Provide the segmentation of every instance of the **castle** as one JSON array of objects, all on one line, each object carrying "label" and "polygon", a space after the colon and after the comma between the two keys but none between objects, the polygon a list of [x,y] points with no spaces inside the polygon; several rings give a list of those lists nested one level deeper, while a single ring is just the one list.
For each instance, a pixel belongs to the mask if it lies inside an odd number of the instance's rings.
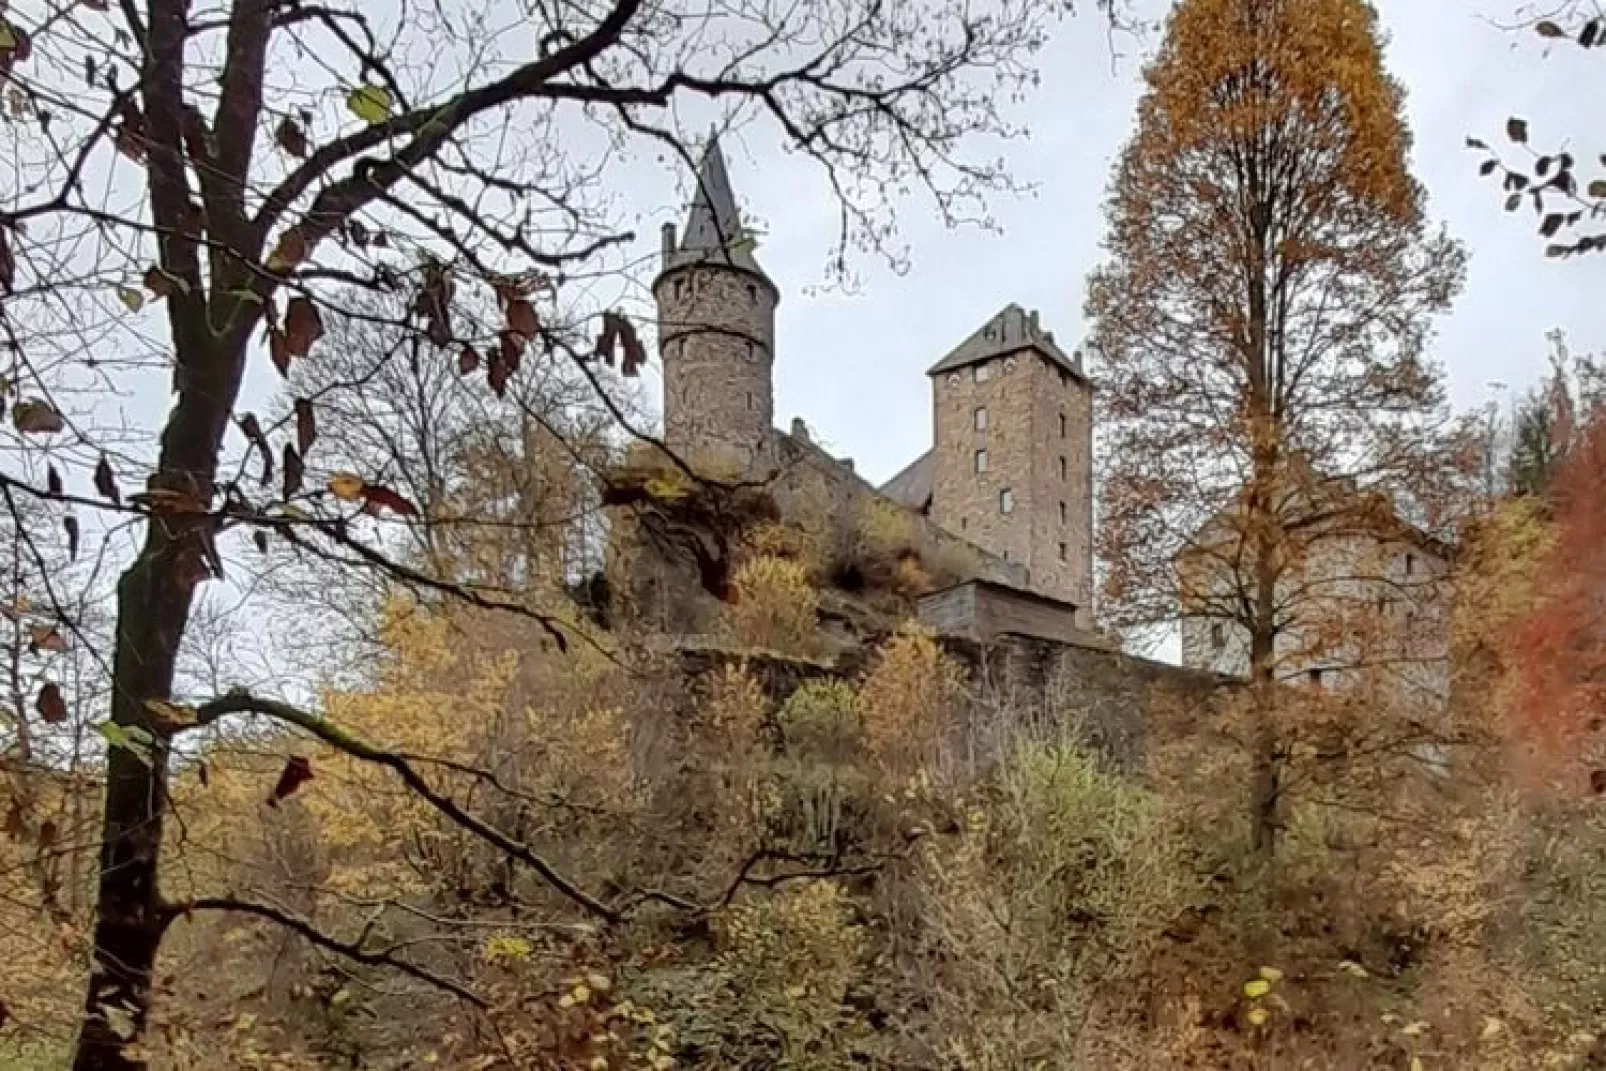
[{"label": "castle", "polygon": [[[1080,351],[1066,352],[1034,313],[1010,304],[928,369],[933,401],[933,447],[877,488],[814,443],[800,419],[786,433],[774,427],[775,314],[781,292],[759,264],[739,213],[717,138],[708,146],[697,173],[697,190],[683,228],[664,224],[660,271],[653,284],[663,369],[665,446],[698,471],[760,481],[771,492],[783,516],[796,517],[822,501],[839,517],[857,517],[867,505],[897,511],[910,522],[910,546],[922,559],[947,561],[949,586],[918,598],[919,618],[941,635],[989,644],[1002,638],[1048,641],[1062,648],[1114,650],[1096,628],[1093,610],[1093,391]],[[1327,539],[1296,576],[1308,587],[1324,583],[1320,616],[1339,627],[1338,637],[1285,627],[1278,639],[1279,676],[1287,682],[1340,690],[1358,685],[1364,666],[1394,666],[1395,690],[1412,703],[1442,707],[1448,693],[1447,551],[1398,522],[1372,535]],[[1208,526],[1176,568],[1188,594],[1180,608],[1182,667],[1235,679],[1247,675],[1247,647],[1229,605],[1233,590],[1207,566],[1214,540]],[[661,585],[661,625],[669,632],[697,631],[689,615],[676,619],[674,587]]]},{"label": "castle", "polygon": [[[774,427],[775,314],[781,293],[756,260],[750,235],[742,226],[723,155],[714,139],[699,165],[696,193],[683,228],[664,224],[660,271],[653,284],[664,381],[664,445],[699,471],[768,479],[784,497],[806,483],[842,504],[872,496],[909,513],[920,546],[939,546],[965,563],[963,590],[937,594],[930,605],[948,630],[964,632],[990,613],[997,628],[1051,638],[1092,637],[1092,388],[1079,353],[1067,353],[1041,325],[1037,314],[1010,304],[928,370],[933,396],[934,446],[879,489],[871,487],[812,442],[801,420],[787,434]],[[953,618],[962,605],[969,620]]]}]

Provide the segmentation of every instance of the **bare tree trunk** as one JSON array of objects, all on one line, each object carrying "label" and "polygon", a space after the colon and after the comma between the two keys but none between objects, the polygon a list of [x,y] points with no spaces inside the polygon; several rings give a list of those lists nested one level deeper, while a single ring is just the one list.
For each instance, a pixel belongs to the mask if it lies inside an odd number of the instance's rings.
[{"label": "bare tree trunk", "polygon": [[1279,819],[1280,772],[1276,726],[1275,637],[1273,615],[1275,611],[1275,582],[1266,568],[1257,571],[1256,619],[1251,636],[1251,699],[1254,722],[1252,738],[1251,819],[1251,847],[1255,857],[1268,863],[1275,853]]},{"label": "bare tree trunk", "polygon": [[[187,626],[196,584],[207,575],[208,548],[216,524],[206,513],[172,513],[147,521],[145,545],[119,581],[111,717],[121,727],[142,729],[155,740],[148,757],[120,747],[109,748],[91,977],[73,1066],[75,1071],[143,1069],[146,1060],[125,1050],[130,1039],[141,1036],[149,1008],[154,967],[165,924],[158,880],[164,818],[168,803],[168,739],[147,708],[147,701],[170,699],[179,646]],[[203,504],[211,503],[221,441],[238,392],[244,356],[243,344],[227,338],[214,345],[181,349],[179,381],[184,385],[163,434],[158,468],[149,485]]]}]

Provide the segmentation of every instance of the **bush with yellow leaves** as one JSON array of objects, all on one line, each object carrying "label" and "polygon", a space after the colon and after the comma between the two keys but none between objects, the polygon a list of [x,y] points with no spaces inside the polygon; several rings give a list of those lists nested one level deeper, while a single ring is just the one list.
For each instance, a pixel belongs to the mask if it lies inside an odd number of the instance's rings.
[{"label": "bush with yellow leaves", "polygon": [[868,744],[875,755],[890,768],[915,767],[928,758],[948,727],[957,722],[958,705],[964,697],[965,675],[958,663],[943,651],[932,633],[916,624],[906,622],[880,649],[858,692]]},{"label": "bush with yellow leaves", "polygon": [[758,554],[749,558],[738,567],[733,577],[733,605],[728,609],[727,626],[731,639],[745,648],[768,650],[791,655],[811,655],[817,648],[818,592],[810,582],[807,567],[799,561],[767,554]]}]

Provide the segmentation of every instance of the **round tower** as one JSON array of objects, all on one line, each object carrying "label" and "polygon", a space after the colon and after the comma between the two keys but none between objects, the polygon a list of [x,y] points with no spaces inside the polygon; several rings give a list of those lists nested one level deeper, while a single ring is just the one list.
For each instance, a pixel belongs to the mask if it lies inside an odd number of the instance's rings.
[{"label": "round tower", "polygon": [[699,471],[715,477],[745,476],[767,467],[773,417],[774,319],[780,293],[753,257],[751,234],[743,229],[717,139],[710,144],[697,173],[698,190],[679,241],[672,223],[663,228],[662,270],[653,285],[664,380],[665,445]]}]

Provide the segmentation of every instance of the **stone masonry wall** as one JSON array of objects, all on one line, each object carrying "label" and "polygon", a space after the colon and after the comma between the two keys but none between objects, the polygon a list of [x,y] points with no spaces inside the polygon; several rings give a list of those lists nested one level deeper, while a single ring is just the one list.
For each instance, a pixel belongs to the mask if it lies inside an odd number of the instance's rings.
[{"label": "stone masonry wall", "polygon": [[[933,377],[935,432],[932,519],[942,527],[1027,568],[1032,589],[1078,606],[1078,625],[1092,629],[1092,558],[1091,389],[1030,349]],[[1013,495],[1013,512],[1002,513],[1001,495],[1007,488]],[[987,472],[976,472],[976,451],[987,451]],[[976,412],[986,408],[986,429],[976,428]],[[1065,435],[1060,432],[1060,416],[1065,417]],[[1066,553],[1063,561],[1058,550],[1063,542]]]},{"label": "stone masonry wall", "polygon": [[880,505],[907,527],[911,546],[928,566],[941,566],[965,578],[979,578],[1014,586],[1025,586],[1028,577],[1025,565],[1018,561],[1007,561],[935,524],[932,520],[889,501],[842,460],[834,458],[811,441],[774,431],[770,453],[779,467],[770,486],[783,517],[795,522],[818,513],[823,506],[843,528],[864,523],[870,510]]},{"label": "stone masonry wall", "polygon": [[1033,361],[1027,386],[1034,400],[1033,431],[1036,448],[1033,473],[1035,509],[1028,519],[1032,527],[1032,556],[1029,563],[1034,588],[1077,606],[1079,627],[1092,629],[1093,559],[1092,386],[1047,361]]},{"label": "stone masonry wall", "polygon": [[699,469],[718,476],[746,473],[764,462],[762,455],[773,421],[774,313],[778,298],[771,284],[761,277],[738,269],[694,265],[664,273],[655,284],[654,293],[659,311],[659,341],[664,370],[665,445]]}]

